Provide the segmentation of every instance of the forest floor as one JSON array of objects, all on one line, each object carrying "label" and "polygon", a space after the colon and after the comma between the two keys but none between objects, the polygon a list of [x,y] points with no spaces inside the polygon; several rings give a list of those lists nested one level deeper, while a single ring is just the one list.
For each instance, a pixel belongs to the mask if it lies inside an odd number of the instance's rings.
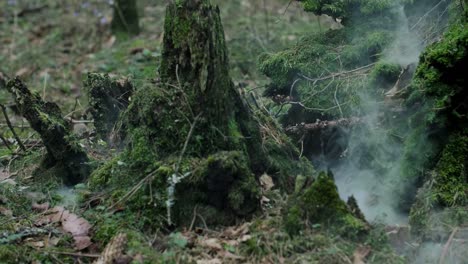
[{"label": "forest floor", "polygon": [[[138,37],[122,41],[110,34],[111,8],[105,0],[77,1],[30,0],[18,1],[0,1],[0,71],[12,76],[18,76],[46,100],[58,103],[65,117],[69,118],[81,139],[81,143],[96,162],[109,160],[118,150],[107,150],[104,142],[95,140],[91,137],[93,125],[88,114],[87,99],[82,82],[88,72],[100,72],[129,77],[136,87],[155,78],[160,58],[165,4],[155,4],[153,0],[140,1],[142,32]],[[71,189],[64,187],[53,178],[33,179],[32,173],[46,152],[38,136],[23,119],[8,108],[7,114],[27,150],[23,152],[15,142],[5,119],[0,115],[0,133],[10,142],[10,150],[3,143],[0,147],[0,247],[0,263],[89,263],[98,258],[106,245],[96,243],[105,231],[93,230],[94,222],[113,217],[98,206],[91,210],[89,205],[99,199],[82,201],[88,191],[86,185],[78,185]],[[355,244],[312,227],[299,238],[292,238],[279,229],[278,222],[282,219],[281,210],[287,199],[269,186],[264,189],[262,211],[250,221],[219,229],[201,228],[189,228],[175,232],[147,234],[132,234],[146,243],[139,252],[127,252],[133,261],[148,261],[155,254],[160,262],[233,263],[253,262],[270,263],[362,263],[372,251],[370,262],[378,263],[384,259],[389,263],[398,263],[403,260],[389,248],[372,249],[366,243]],[[217,1],[220,3],[234,82],[259,96],[268,79],[257,71],[257,58],[261,53],[278,51],[295,43],[301,35],[333,26],[331,22],[324,20],[319,24],[316,17],[303,11],[296,3],[288,7],[289,0],[260,1]],[[374,229],[371,239],[382,242],[387,232],[398,234],[394,237],[396,245],[405,243],[406,228],[380,226]],[[10,107],[13,102],[5,90],[0,90],[0,103]],[[82,231],[91,241],[74,236]],[[148,252],[147,247],[157,252]]]}]

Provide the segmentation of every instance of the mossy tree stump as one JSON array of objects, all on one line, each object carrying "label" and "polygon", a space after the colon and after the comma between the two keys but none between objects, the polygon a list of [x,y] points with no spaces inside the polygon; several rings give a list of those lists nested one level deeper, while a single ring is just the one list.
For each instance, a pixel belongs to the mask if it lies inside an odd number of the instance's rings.
[{"label": "mossy tree stump", "polygon": [[[128,146],[119,158],[120,166],[115,160],[105,165],[93,175],[91,186],[114,185],[121,189],[133,187],[140,179],[130,180],[129,173],[136,175],[147,175],[145,188],[140,188],[141,195],[134,195],[131,202],[125,203],[131,209],[146,212],[151,225],[166,215],[169,223],[190,224],[194,211],[210,224],[228,224],[238,217],[247,216],[259,207],[260,193],[259,177],[267,171],[277,183],[288,182],[284,178],[293,178],[298,174],[311,175],[313,170],[307,161],[297,158],[301,155],[269,117],[248,107],[235,87],[229,75],[229,64],[223,29],[218,8],[211,5],[208,0],[184,0],[169,4],[166,14],[164,42],[160,72],[160,82],[156,85],[152,84],[138,89],[122,119],[127,131]],[[277,184],[281,189],[283,184]]]}]

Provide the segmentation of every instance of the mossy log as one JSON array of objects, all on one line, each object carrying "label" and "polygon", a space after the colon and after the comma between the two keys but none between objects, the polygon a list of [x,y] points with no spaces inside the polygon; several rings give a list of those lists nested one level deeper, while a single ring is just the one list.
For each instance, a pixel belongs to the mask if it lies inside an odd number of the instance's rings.
[{"label": "mossy log", "polygon": [[14,97],[18,110],[28,121],[33,129],[39,133],[48,152],[46,163],[60,169],[63,179],[66,184],[75,184],[82,181],[89,175],[90,171],[87,155],[74,138],[67,122],[63,119],[61,111],[55,103],[45,102],[38,94],[33,94],[19,78],[15,78],[7,83],[7,89]]},{"label": "mossy log", "polygon": [[112,32],[117,35],[138,35],[140,32],[139,19],[136,0],[116,0],[114,3],[114,8],[113,19],[111,24]]},{"label": "mossy log", "polygon": [[87,79],[84,84],[88,95],[91,108],[90,112],[93,117],[96,130],[98,136],[109,143],[115,143],[115,135],[120,134],[115,128],[120,112],[125,111],[130,103],[130,99],[133,94],[134,90],[133,86],[128,79],[119,79],[117,80],[111,79],[109,75],[96,73],[89,73]]}]

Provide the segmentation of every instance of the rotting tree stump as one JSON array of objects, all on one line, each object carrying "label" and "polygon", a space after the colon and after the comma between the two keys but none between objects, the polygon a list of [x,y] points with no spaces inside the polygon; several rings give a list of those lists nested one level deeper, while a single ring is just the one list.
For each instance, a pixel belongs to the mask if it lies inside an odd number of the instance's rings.
[{"label": "rotting tree stump", "polygon": [[[195,211],[199,217],[193,221],[205,218],[206,224],[230,224],[238,217],[248,216],[259,207],[261,194],[259,178],[264,173],[271,175],[278,187],[293,186],[296,175],[312,176],[313,170],[308,161],[299,158],[299,152],[269,115],[249,107],[235,87],[229,73],[229,64],[223,28],[218,8],[210,4],[209,0],[180,0],[169,4],[166,13],[162,59],[160,69],[160,82],[138,88],[122,118],[126,131],[128,145],[119,158],[120,164],[114,160],[101,167],[91,178],[91,186],[98,188],[112,186],[117,192],[126,193],[137,185],[141,195],[125,196],[120,201],[132,200],[125,203],[128,209],[142,212],[143,218],[154,219],[166,218],[169,224],[189,225]],[[132,180],[128,175],[148,175]],[[155,226],[157,221],[153,220],[147,224]]]},{"label": "rotting tree stump", "polygon": [[58,168],[65,184],[75,184],[84,180],[90,173],[90,168],[88,164],[88,157],[77,141],[73,136],[69,126],[62,116],[60,108],[54,103],[44,101],[39,95],[32,93],[27,87],[19,78],[15,78],[7,83],[7,89],[13,96],[19,111],[27,120],[35,131],[39,133],[47,150],[47,156],[44,163],[51,167]]}]

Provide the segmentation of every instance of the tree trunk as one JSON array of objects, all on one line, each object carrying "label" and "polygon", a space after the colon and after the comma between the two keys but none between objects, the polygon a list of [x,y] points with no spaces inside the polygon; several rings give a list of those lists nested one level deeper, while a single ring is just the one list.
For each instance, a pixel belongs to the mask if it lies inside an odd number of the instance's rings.
[{"label": "tree trunk", "polygon": [[111,24],[112,32],[117,35],[138,35],[140,32],[139,19],[137,7],[136,0],[115,0],[114,7],[113,19]]}]

